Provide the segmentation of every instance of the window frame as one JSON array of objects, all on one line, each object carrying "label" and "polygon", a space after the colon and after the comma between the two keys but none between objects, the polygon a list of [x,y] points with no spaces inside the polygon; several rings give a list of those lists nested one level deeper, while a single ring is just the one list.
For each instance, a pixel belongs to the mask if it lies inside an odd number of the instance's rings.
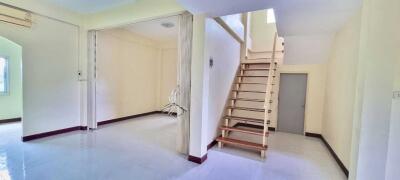
[{"label": "window frame", "polygon": [[5,67],[4,76],[5,78],[4,79],[5,89],[2,93],[0,90],[0,96],[8,96],[10,93],[9,83],[10,79],[9,64],[9,57],[0,55],[0,59],[1,58],[5,60]]}]

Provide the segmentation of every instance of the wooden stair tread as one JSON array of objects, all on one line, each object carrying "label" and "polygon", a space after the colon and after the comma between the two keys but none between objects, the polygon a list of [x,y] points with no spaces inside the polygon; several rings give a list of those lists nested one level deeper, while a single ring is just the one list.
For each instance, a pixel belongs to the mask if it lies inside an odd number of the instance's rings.
[{"label": "wooden stair tread", "polygon": [[[243,60],[259,60],[272,59],[272,57],[265,57],[253,58],[249,58],[247,57]],[[279,58],[274,58],[277,59]]]},{"label": "wooden stair tread", "polygon": [[[269,68],[245,68],[240,70],[247,71],[267,71],[271,69]],[[275,70],[277,69],[272,69]]]},{"label": "wooden stair tread", "polygon": [[231,100],[244,101],[259,102],[265,102],[265,99],[255,99],[241,98],[231,98]]},{"label": "wooden stair tread", "polygon": [[242,107],[233,106],[229,106],[226,108],[230,109],[234,109],[248,111],[263,112],[265,112],[265,109],[257,108]]},{"label": "wooden stair tread", "polygon": [[[256,99],[242,98],[232,98],[229,100],[243,101],[258,102],[265,102],[265,99]],[[271,103],[273,103],[273,100],[268,101]]]},{"label": "wooden stair tread", "polygon": [[[258,61],[254,62],[250,62],[242,61],[241,64],[269,64],[272,62]],[[277,64],[277,62],[273,62],[276,64]]]},{"label": "wooden stair tread", "polygon": [[[263,136],[264,132],[259,130],[250,129],[246,128],[239,128],[227,126],[221,126],[220,129],[223,130],[238,132],[249,134],[258,135]],[[268,135],[268,132],[264,133],[267,135]]]},{"label": "wooden stair tread", "polygon": [[233,90],[231,91],[238,92],[242,92],[255,93],[265,93],[267,92],[261,91],[257,91],[243,90]]},{"label": "wooden stair tread", "polygon": [[232,116],[225,116],[226,119],[235,120],[242,121],[257,122],[257,123],[264,122],[264,119],[250,118],[246,117]]},{"label": "wooden stair tread", "polygon": [[240,140],[234,139],[223,137],[218,137],[216,140],[216,141],[224,143],[229,144],[240,146],[241,146],[252,149],[259,150],[266,150],[267,148],[267,146],[262,146],[264,145],[256,143]]},{"label": "wooden stair tread", "polygon": [[[274,51],[259,51],[247,50],[251,53],[273,53]],[[276,50],[275,52],[285,53],[284,52],[284,50]]]},{"label": "wooden stair tread", "polygon": [[[267,75],[238,75],[235,77],[270,77]],[[274,77],[276,76],[271,76]]]},{"label": "wooden stair tread", "polygon": [[233,84],[244,84],[257,85],[268,85],[265,83],[255,83],[241,82],[236,82]]},{"label": "wooden stair tread", "polygon": [[[265,83],[259,83],[245,82],[234,82],[234,84],[248,84],[261,85],[268,85]],[[272,83],[272,85],[275,85],[275,83]]]}]

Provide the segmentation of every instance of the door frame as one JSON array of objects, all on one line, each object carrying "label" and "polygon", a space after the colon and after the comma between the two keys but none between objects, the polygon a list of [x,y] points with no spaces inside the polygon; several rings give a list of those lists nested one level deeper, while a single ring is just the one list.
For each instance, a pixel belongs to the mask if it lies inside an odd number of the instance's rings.
[{"label": "door frame", "polygon": [[[304,117],[303,134],[304,136],[306,132],[308,119],[307,120],[308,114],[308,112],[307,114],[309,108],[308,101],[310,88],[309,87],[310,77],[309,79],[310,73],[309,71],[288,71],[282,70],[279,72],[279,76],[280,78],[282,74],[299,74],[306,75],[306,89],[305,100]],[[277,122],[276,123],[277,127],[277,131],[279,131],[278,120],[279,122],[279,101],[278,99],[277,112],[277,119],[276,117]],[[280,83],[279,81],[279,88],[281,88]],[[279,95],[278,93],[278,97],[279,99]]]},{"label": "door frame", "polygon": [[[96,64],[97,38],[97,32],[101,30],[114,28],[126,25],[155,20],[174,16],[178,16],[179,20],[178,25],[179,30],[178,35],[178,46],[177,77],[177,82],[180,90],[185,92],[180,92],[178,96],[178,104],[186,109],[181,118],[178,117],[178,126],[180,126],[177,137],[178,140],[177,145],[177,151],[188,155],[189,151],[190,137],[189,138],[190,130],[190,106],[191,100],[190,96],[191,90],[191,78],[187,79],[187,77],[191,77],[191,49],[193,25],[192,21],[193,19],[193,15],[186,11],[182,11],[182,12],[170,14],[162,16],[157,16],[150,18],[146,18],[118,25],[89,30],[88,32],[88,46],[87,79],[87,116],[86,114],[88,128],[93,130],[97,129],[96,106],[96,75],[97,77]],[[184,24],[181,22],[184,16],[191,23]],[[190,44],[190,48],[183,48],[182,44]],[[184,30],[191,31],[185,34]],[[180,85],[183,81],[184,86]],[[185,69],[188,65],[190,67]]]}]

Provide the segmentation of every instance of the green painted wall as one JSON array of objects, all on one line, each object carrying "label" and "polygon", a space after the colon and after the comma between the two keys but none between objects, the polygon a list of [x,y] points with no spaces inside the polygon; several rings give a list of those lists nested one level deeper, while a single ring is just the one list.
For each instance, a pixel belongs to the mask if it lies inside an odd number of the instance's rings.
[{"label": "green painted wall", "polygon": [[22,68],[22,47],[17,44],[2,37],[0,37],[0,56],[7,57],[9,61],[9,95],[0,95],[0,121],[6,119],[22,117],[22,76],[21,72]]}]

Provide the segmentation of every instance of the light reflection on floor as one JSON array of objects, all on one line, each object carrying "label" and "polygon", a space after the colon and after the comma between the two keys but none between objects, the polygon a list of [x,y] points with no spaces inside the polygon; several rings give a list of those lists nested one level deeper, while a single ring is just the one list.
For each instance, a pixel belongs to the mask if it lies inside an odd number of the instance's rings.
[{"label": "light reflection on floor", "polygon": [[266,160],[259,159],[259,153],[230,147],[219,149],[215,147],[208,152],[208,159],[202,166],[187,161],[186,157],[175,152],[176,119],[163,115],[153,115],[104,126],[94,132],[78,131],[24,143],[20,141],[21,133],[19,124],[0,125],[0,180],[65,180],[100,180],[151,179],[216,180],[228,180],[243,179],[256,180],[260,179],[283,180],[339,180],[346,179],[327,150],[319,140],[314,138],[307,138],[303,136],[281,133],[272,134],[269,142],[270,146]]}]

